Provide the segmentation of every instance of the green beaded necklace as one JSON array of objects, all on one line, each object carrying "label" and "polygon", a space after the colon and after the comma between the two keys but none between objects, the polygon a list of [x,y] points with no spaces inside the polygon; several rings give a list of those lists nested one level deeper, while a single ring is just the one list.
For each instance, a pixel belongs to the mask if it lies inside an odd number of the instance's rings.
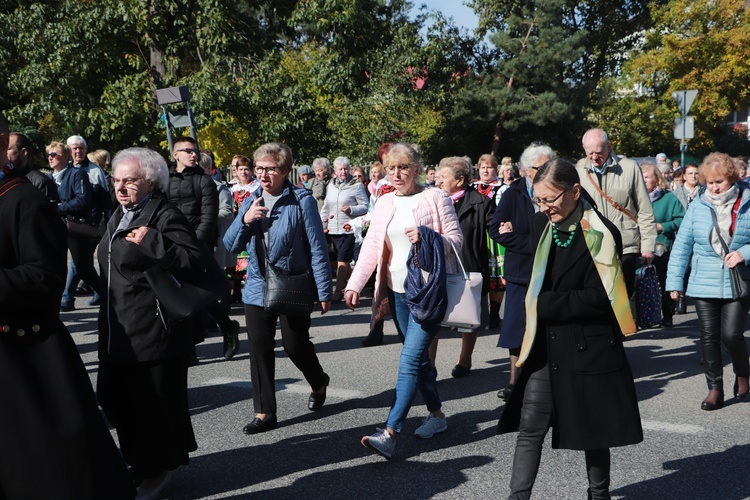
[{"label": "green beaded necklace", "polygon": [[555,243],[558,247],[564,248],[568,247],[571,243],[573,239],[575,232],[575,227],[568,238],[564,243],[560,241],[557,228],[554,225],[552,228],[552,233],[553,239]]}]

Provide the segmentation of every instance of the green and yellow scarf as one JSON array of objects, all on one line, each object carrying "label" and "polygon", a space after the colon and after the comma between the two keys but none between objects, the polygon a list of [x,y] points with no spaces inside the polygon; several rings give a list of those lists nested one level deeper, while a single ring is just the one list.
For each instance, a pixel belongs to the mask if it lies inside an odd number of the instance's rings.
[{"label": "green and yellow scarf", "polygon": [[[583,232],[585,241],[610,302],[611,306],[623,335],[630,335],[637,332],[631,309],[614,238],[597,213],[586,200],[582,200],[571,216],[556,226],[561,230],[567,231],[574,230],[579,219]],[[526,317],[526,328],[517,366],[521,367],[529,356],[537,330],[537,299],[543,284],[551,247],[553,243],[552,224],[547,223],[535,252],[531,277],[525,301]]]}]

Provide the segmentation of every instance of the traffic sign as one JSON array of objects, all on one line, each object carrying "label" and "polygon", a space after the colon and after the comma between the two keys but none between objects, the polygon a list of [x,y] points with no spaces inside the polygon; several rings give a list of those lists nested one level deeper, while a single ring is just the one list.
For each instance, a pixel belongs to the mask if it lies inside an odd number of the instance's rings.
[{"label": "traffic sign", "polygon": [[674,139],[680,140],[681,139],[690,139],[694,138],[694,116],[687,116],[683,118],[676,118],[674,121]]},{"label": "traffic sign", "polygon": [[679,109],[682,116],[686,116],[690,109],[698,93],[698,90],[684,90],[680,91],[676,91],[671,94],[676,103]]}]

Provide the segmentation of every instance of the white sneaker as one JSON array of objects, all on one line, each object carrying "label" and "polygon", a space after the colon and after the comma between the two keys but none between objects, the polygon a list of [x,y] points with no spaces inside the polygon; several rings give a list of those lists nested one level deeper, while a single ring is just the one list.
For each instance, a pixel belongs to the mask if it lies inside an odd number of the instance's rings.
[{"label": "white sneaker", "polygon": [[376,433],[370,436],[366,436],[361,439],[361,443],[387,459],[391,458],[395,449],[395,441],[391,436],[389,432],[385,429],[376,428]]},{"label": "white sneaker", "polygon": [[423,421],[421,425],[415,430],[415,437],[422,439],[429,439],[435,434],[446,431],[448,427],[446,417],[441,418],[432,416],[430,413]]}]

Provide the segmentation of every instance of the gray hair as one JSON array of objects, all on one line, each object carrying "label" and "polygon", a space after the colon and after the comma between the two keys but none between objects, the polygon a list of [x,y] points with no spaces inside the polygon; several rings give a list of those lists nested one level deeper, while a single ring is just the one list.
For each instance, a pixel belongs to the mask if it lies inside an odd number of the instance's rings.
[{"label": "gray hair", "polygon": [[549,160],[554,159],[556,156],[553,150],[548,145],[541,143],[533,143],[524,150],[519,160],[520,168],[526,171],[535,166],[535,164],[540,157],[547,156]]},{"label": "gray hair", "polygon": [[471,180],[471,174],[472,166],[470,158],[466,157],[447,157],[440,160],[439,167],[441,169],[446,167],[451,169],[453,177],[456,179],[463,178],[463,182],[462,185],[465,186],[469,184]]},{"label": "gray hair", "polygon": [[200,163],[203,168],[209,168],[209,169],[213,168],[214,164],[214,162],[210,154],[204,151],[203,150],[200,154]]},{"label": "gray hair", "polygon": [[121,163],[132,162],[137,163],[145,179],[153,184],[155,188],[163,192],[167,192],[169,183],[169,173],[165,159],[156,152],[147,148],[137,147],[133,147],[122,150],[115,155],[112,161],[112,170],[114,174]]},{"label": "gray hair", "polygon": [[341,156],[339,157],[338,157],[334,160],[333,165],[334,169],[338,167],[343,165],[345,166],[349,169],[351,169],[351,165],[350,160],[346,157]]},{"label": "gray hair", "polygon": [[87,147],[87,144],[85,140],[82,136],[78,135],[73,135],[68,138],[66,142],[68,146],[73,146],[78,144],[82,144],[85,147]]},{"label": "gray hair", "polygon": [[603,130],[598,128],[594,128],[589,130],[582,136],[582,145],[585,140],[587,136],[597,134],[602,144],[609,144],[608,134]]},{"label": "gray hair", "polygon": [[312,167],[314,170],[318,168],[323,168],[327,171],[326,172],[330,171],[330,163],[328,159],[324,157],[320,157],[313,160],[312,165]]},{"label": "gray hair", "polygon": [[283,168],[287,173],[292,169],[293,161],[293,155],[291,149],[286,144],[282,143],[273,142],[261,145],[254,153],[253,158],[255,165],[259,161],[265,159],[270,159],[275,163],[277,167]]}]

